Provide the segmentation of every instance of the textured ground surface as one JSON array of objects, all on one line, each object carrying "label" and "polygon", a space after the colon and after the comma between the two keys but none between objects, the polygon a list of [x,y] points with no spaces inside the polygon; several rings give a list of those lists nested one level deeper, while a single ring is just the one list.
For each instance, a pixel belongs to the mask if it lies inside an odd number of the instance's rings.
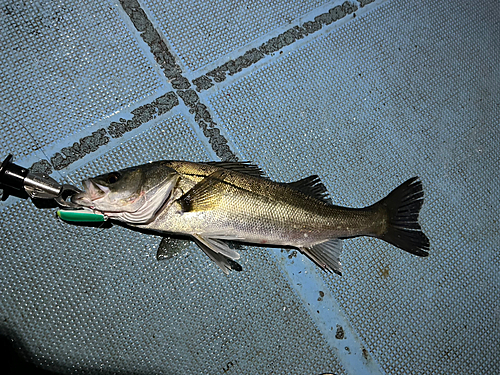
[{"label": "textured ground surface", "polygon": [[273,249],[246,247],[241,251],[243,271],[226,276],[193,244],[172,259],[158,262],[155,257],[160,238],[116,227],[101,230],[58,223],[53,210],[39,210],[30,202],[11,197],[0,204],[0,330],[32,362],[51,371],[81,373],[234,374],[483,374],[500,372],[497,348],[500,341],[499,174],[500,150],[500,6],[498,1],[275,1],[216,1],[112,0],[100,2],[42,1],[0,1],[0,98],[0,158],[13,152],[16,162],[69,182],[120,168],[159,159],[214,160],[253,160],[274,180],[291,181],[313,174],[320,175],[336,204],[359,207],[374,203],[407,178],[420,175],[427,197],[421,213],[421,224],[431,240],[431,255],[424,259],[413,257],[377,240],[364,238],[344,241],[343,276],[324,274],[300,254]]}]

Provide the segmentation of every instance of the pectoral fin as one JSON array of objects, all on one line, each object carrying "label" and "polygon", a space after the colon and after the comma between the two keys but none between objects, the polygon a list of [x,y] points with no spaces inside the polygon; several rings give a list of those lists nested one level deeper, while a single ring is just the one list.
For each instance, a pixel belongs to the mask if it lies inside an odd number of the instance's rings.
[{"label": "pectoral fin", "polygon": [[216,263],[222,270],[224,273],[228,274],[230,270],[234,270],[241,271],[242,267],[236,262],[234,260],[240,258],[240,255],[235,251],[229,248],[227,244],[219,240],[206,237],[196,234],[194,234],[193,237],[198,246],[208,255],[210,259]]},{"label": "pectoral fin", "polygon": [[308,247],[299,248],[305,254],[312,260],[320,267],[324,270],[327,271],[333,272],[339,275],[342,275],[342,268],[341,263],[339,258],[341,254],[342,250],[342,241],[336,238],[325,242]]},{"label": "pectoral fin", "polygon": [[225,171],[221,170],[211,174],[198,183],[191,189],[184,194],[179,200],[179,202],[184,212],[203,211],[213,209],[217,204],[217,196],[220,191],[218,188],[222,183],[224,177]]}]

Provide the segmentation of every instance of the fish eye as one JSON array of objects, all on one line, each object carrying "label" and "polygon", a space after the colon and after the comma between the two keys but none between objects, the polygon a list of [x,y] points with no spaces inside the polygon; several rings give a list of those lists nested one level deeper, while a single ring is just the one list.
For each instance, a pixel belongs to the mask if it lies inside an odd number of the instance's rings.
[{"label": "fish eye", "polygon": [[117,172],[113,172],[108,175],[106,181],[110,184],[116,183],[120,178],[120,174]]}]

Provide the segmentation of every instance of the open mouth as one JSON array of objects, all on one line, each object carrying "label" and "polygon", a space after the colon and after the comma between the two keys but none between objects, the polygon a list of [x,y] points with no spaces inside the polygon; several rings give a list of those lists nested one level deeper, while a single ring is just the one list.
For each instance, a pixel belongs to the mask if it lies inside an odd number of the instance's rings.
[{"label": "open mouth", "polygon": [[88,179],[82,181],[83,187],[84,187],[84,191],[80,193],[76,194],[72,196],[71,201],[76,204],[87,207],[93,208],[93,202],[104,197],[109,192],[109,188],[101,185],[97,184]]},{"label": "open mouth", "polygon": [[94,182],[93,182],[89,179],[83,181],[86,197],[93,201],[103,198],[110,190],[108,187],[100,185]]}]

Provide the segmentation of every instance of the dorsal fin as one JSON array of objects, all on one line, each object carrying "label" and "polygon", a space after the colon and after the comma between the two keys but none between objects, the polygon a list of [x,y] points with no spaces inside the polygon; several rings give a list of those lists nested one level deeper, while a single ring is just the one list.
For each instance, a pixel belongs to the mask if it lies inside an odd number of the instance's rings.
[{"label": "dorsal fin", "polygon": [[291,188],[329,204],[332,204],[331,198],[329,197],[329,193],[324,185],[321,181],[320,177],[316,175],[312,175],[303,179],[293,182],[285,184]]},{"label": "dorsal fin", "polygon": [[229,170],[234,171],[256,177],[266,178],[264,172],[256,165],[248,161],[238,162],[216,162],[207,162],[204,164],[215,166]]}]

